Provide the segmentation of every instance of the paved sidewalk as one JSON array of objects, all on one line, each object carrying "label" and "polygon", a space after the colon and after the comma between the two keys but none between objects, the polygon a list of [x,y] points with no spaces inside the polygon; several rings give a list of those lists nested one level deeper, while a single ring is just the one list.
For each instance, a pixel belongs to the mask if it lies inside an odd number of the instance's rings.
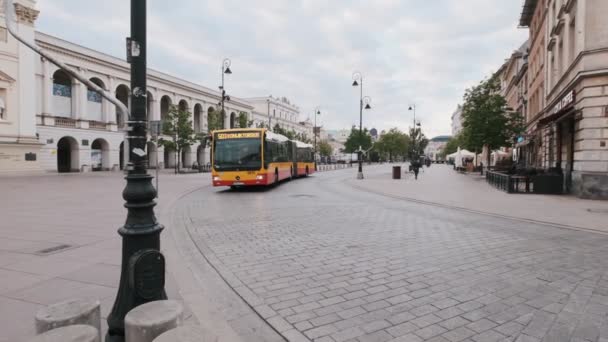
[{"label": "paved sidewalk", "polygon": [[[365,181],[347,180],[349,184],[368,191],[420,202],[425,202],[495,215],[590,230],[608,231],[608,201],[596,201],[579,199],[573,196],[559,195],[508,194],[492,187],[486,183],[485,178],[477,174],[461,174],[454,171],[451,166],[438,164],[422,170],[416,182],[412,174],[408,173],[402,174],[403,180],[392,180],[392,166],[401,164],[385,164],[365,168],[364,172],[366,177]],[[407,164],[403,164],[402,172],[407,171]]]},{"label": "paved sidewalk", "polygon": [[[125,184],[122,173],[92,173],[88,174],[52,174],[31,176],[0,176],[0,207],[3,211],[0,226],[0,303],[1,341],[18,341],[34,335],[34,314],[41,307],[71,298],[85,297],[98,298],[102,301],[103,324],[114,302],[119,280],[121,257],[121,240],[116,230],[124,223],[127,214],[121,194]],[[209,174],[174,175],[167,173],[161,174],[160,195],[156,212],[160,222],[168,226],[165,217],[160,213],[182,194],[209,184]],[[182,272],[176,276],[182,283],[178,285],[174,274],[181,271],[173,264],[179,264],[179,257],[167,228],[162,235],[162,247],[168,261],[167,292],[170,298],[180,298],[184,295],[183,282],[188,282],[188,272]],[[196,319],[187,307],[187,321],[195,323]]]}]

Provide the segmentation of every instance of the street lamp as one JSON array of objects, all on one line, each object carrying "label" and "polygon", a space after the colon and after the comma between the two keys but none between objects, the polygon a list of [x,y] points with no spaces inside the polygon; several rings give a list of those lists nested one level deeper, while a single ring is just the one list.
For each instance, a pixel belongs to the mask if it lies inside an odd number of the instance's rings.
[{"label": "street lamp", "polygon": [[[409,107],[409,111],[413,111],[413,127],[412,134],[413,132],[412,143],[413,147],[412,152],[417,156],[418,150],[418,146],[417,148],[416,143],[418,132],[418,128],[416,128],[421,126],[421,123],[416,121],[416,105],[414,104]],[[414,155],[412,155],[412,160],[414,157]]]},{"label": "street lamp", "polygon": [[[362,121],[362,114],[364,108],[367,110],[371,109],[370,102],[371,104],[371,98],[367,96],[365,98],[363,95],[363,75],[359,72],[353,72],[353,82],[352,86],[355,87],[360,86],[360,121],[359,140],[362,145],[363,140]],[[357,179],[364,179],[363,173],[362,166],[362,154],[363,150],[361,144],[360,146],[358,156],[358,170]]]},{"label": "street lamp", "polygon": [[270,131],[271,127],[271,123],[270,108],[270,102],[271,96],[269,96],[269,98],[267,100],[267,107],[268,123],[268,128]]},{"label": "street lamp", "polygon": [[[227,74],[231,76],[232,72],[230,68],[231,64],[231,60],[227,58],[225,58],[222,63],[221,70],[221,75],[222,83],[220,87],[219,86],[221,93],[221,103],[220,101],[221,109],[221,115],[227,115],[225,114],[224,105],[225,101],[230,101],[230,96],[226,95],[226,93],[224,85],[224,75]],[[224,123],[225,125],[225,121],[224,119]]]},{"label": "street lamp", "polygon": [[317,158],[317,126],[316,121],[317,115],[319,115],[321,114],[320,109],[320,107],[316,107],[313,114],[314,114],[314,125],[313,129],[314,141],[314,153],[315,169],[316,172],[317,168],[317,162],[316,164]]},{"label": "street lamp", "polygon": [[135,307],[148,302],[167,299],[165,291],[165,260],[160,251],[160,234],[164,227],[158,223],[154,213],[156,190],[152,183],[153,176],[149,175],[146,168],[147,162],[146,146],[147,142],[147,91],[147,45],[146,0],[131,0],[131,35],[128,46],[129,51],[128,55],[131,66],[131,104],[131,114],[128,122],[129,128],[127,132],[129,143],[129,162],[127,166],[126,186],[123,195],[128,212],[125,224],[117,231],[122,237],[122,261],[120,281],[115,303],[107,318],[108,330],[106,341],[124,341],[124,321],[126,314]]}]

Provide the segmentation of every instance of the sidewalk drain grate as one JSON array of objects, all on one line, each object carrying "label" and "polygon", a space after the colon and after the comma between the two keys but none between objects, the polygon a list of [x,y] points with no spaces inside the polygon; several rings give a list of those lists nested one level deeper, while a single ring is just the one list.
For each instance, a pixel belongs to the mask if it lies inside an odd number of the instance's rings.
[{"label": "sidewalk drain grate", "polygon": [[289,197],[300,198],[313,198],[317,196],[306,194],[294,194],[296,195],[292,195]]},{"label": "sidewalk drain grate", "polygon": [[587,209],[587,211],[593,213],[608,214],[608,209]]},{"label": "sidewalk drain grate", "polygon": [[38,251],[34,254],[47,255],[53,253],[55,253],[69,248],[72,247],[71,245],[63,244],[61,245],[60,245],[44,249]]}]

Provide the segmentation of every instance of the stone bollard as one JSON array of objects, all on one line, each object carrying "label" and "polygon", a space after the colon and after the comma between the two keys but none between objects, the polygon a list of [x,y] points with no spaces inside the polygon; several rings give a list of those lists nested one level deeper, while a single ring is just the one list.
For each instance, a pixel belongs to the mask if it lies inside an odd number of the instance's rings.
[{"label": "stone bollard", "polygon": [[99,332],[96,328],[89,325],[70,325],[47,331],[28,340],[28,342],[101,342]]},{"label": "stone bollard", "polygon": [[157,337],[167,331],[175,328],[181,325],[183,313],[183,307],[181,303],[173,300],[163,300],[150,302],[139,306],[130,311],[125,318],[125,336],[126,342],[151,342]]},{"label": "stone bollard", "polygon": [[203,329],[197,326],[183,326],[168,331],[158,336],[153,342],[215,342],[219,341],[219,338],[213,334],[203,331]]},{"label": "stone bollard", "polygon": [[91,300],[76,299],[62,302],[40,309],[35,316],[36,332],[41,334],[47,331],[66,326],[77,325],[88,325],[94,327],[98,332],[98,339],[101,340],[101,323],[100,304],[99,300]]}]

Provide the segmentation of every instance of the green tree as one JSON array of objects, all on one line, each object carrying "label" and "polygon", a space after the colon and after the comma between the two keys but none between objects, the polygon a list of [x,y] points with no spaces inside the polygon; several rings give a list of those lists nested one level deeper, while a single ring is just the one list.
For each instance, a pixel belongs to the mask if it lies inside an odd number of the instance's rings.
[{"label": "green tree", "polygon": [[372,145],[372,138],[368,131],[367,127],[363,129],[363,134],[361,135],[358,128],[355,126],[353,126],[350,134],[345,143],[345,149],[344,149],[346,153],[354,153],[359,151],[360,146],[364,150],[370,149]]},{"label": "green tree", "polygon": [[221,110],[217,109],[208,113],[208,128],[209,132],[216,130],[223,129],[224,127],[224,121],[225,111],[223,114]]},{"label": "green tree", "polygon": [[446,158],[448,154],[449,155],[454,153],[458,151],[458,147],[465,148],[467,148],[466,147],[463,142],[464,138],[463,140],[462,134],[458,134],[458,135],[451,137],[446,144],[440,153],[440,155],[444,158]]},{"label": "green tree", "polygon": [[240,112],[238,118],[239,127],[242,128],[248,128],[252,126],[253,125],[253,121],[249,121],[248,118],[248,116],[246,112]]},{"label": "green tree", "polygon": [[333,149],[332,147],[327,141],[323,140],[318,143],[318,149],[321,156],[329,157],[332,155]]},{"label": "green tree", "polygon": [[[184,149],[192,145],[199,140],[199,139],[193,128],[191,119],[192,115],[190,112],[181,110],[176,106],[171,106],[168,114],[166,118],[163,122],[163,136],[159,140],[159,144],[165,148],[176,152],[178,160],[180,158],[181,154]],[[180,163],[179,160],[176,164],[176,173],[179,172]]]},{"label": "green tree", "polygon": [[410,159],[413,160],[418,158],[424,153],[424,149],[428,146],[429,141],[424,134],[419,126],[413,127],[415,128],[410,128],[409,137],[410,142],[408,154]]},{"label": "green tree", "polygon": [[463,113],[463,130],[462,135],[463,143],[470,149],[479,154],[485,145],[491,151],[506,146],[511,146],[517,136],[523,132],[523,121],[522,117],[519,113],[506,110],[506,101],[500,93],[500,80],[498,74],[494,74],[491,78],[483,81],[478,85],[467,90],[464,96]]},{"label": "green tree", "polygon": [[410,140],[408,136],[404,133],[400,131],[396,128],[391,128],[387,133],[383,134],[375,145],[375,150],[379,153],[384,156],[388,156],[388,160],[392,161],[394,157],[406,154],[410,145]]}]

